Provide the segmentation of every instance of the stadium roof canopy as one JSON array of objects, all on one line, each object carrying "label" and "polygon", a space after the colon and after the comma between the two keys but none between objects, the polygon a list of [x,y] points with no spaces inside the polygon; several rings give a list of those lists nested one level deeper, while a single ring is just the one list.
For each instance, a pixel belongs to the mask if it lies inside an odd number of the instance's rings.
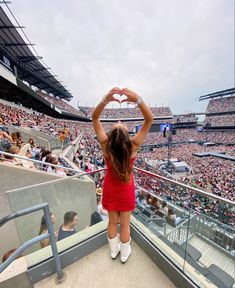
[{"label": "stadium roof canopy", "polygon": [[204,95],[199,97],[199,101],[203,100],[216,98],[219,97],[228,96],[228,95],[232,96],[234,94],[235,96],[235,88],[231,88],[229,89],[223,90],[216,92]]},{"label": "stadium roof canopy", "polygon": [[[23,38],[17,30],[21,29],[25,27],[20,26],[8,6],[6,1],[0,1],[0,5],[4,3],[16,21],[16,25],[13,24],[1,6],[0,7],[0,49],[5,57],[11,61],[17,69],[17,77],[28,82],[29,84],[44,90],[48,93],[52,93],[54,95],[67,100],[71,100],[73,97],[71,93],[67,90],[60,80],[56,79],[57,76],[53,74],[47,66],[41,61],[42,57],[38,56],[36,52],[33,48],[33,44],[29,40],[26,35],[27,43],[25,42]],[[34,52],[33,54],[32,49]]]}]

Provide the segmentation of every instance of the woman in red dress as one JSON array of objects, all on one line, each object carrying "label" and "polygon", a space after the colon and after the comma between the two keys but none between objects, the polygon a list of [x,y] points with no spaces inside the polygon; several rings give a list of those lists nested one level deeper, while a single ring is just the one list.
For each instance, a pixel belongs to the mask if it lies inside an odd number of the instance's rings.
[{"label": "woman in red dress", "polygon": [[[153,116],[151,111],[140,96],[134,92],[126,88],[122,89],[115,87],[107,93],[96,107],[92,115],[93,126],[105,158],[107,169],[103,184],[102,205],[108,211],[109,217],[107,236],[110,248],[111,256],[114,260],[120,251],[121,262],[125,263],[131,253],[130,220],[131,213],[135,208],[135,194],[134,183],[133,166],[137,153],[138,148],[142,145],[153,121]],[[127,126],[120,121],[112,126],[111,130],[106,134],[100,122],[99,118],[106,105],[113,101],[121,103],[126,101],[136,103],[143,115],[144,121],[139,131],[134,137],[130,137],[128,131]],[[120,225],[120,240],[117,228],[118,222]],[[121,100],[123,94],[126,98]]]}]

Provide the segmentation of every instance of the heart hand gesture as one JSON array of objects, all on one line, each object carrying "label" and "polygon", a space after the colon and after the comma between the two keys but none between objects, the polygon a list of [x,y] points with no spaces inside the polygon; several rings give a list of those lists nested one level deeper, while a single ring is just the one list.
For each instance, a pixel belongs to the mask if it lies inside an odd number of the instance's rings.
[{"label": "heart hand gesture", "polygon": [[121,97],[121,89],[117,88],[119,87],[115,87],[111,89],[103,98],[104,101],[105,99],[105,102],[110,102],[115,101],[119,103],[120,103],[119,99],[113,96],[116,94],[120,95]]},{"label": "heart hand gesture", "polygon": [[136,102],[138,100],[139,96],[138,94],[133,91],[132,91],[127,88],[123,88],[121,91],[122,95],[125,95],[126,97],[125,99],[121,100],[120,104],[121,103],[126,102]]},{"label": "heart hand gesture", "polygon": [[[110,102],[115,101],[121,104],[121,103],[126,102],[135,102],[138,100],[139,96],[139,95],[132,91],[127,88],[119,89],[121,88],[115,87],[109,91],[105,96],[104,99],[106,102]],[[116,94],[117,94],[117,96],[113,96]]]}]

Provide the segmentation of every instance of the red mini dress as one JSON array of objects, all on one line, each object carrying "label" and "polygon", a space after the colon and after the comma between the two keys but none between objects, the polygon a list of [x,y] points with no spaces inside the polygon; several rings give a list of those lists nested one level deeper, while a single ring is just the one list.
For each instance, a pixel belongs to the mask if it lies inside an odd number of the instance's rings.
[{"label": "red mini dress", "polygon": [[[107,166],[106,173],[104,178],[102,198],[102,204],[103,208],[109,211],[131,211],[135,209],[136,205],[135,195],[134,176],[132,170],[130,177],[130,183],[124,183],[120,181],[115,173],[112,168],[109,159],[105,156],[106,166]],[[136,156],[130,159],[131,170],[133,169],[134,159],[135,161]]]}]

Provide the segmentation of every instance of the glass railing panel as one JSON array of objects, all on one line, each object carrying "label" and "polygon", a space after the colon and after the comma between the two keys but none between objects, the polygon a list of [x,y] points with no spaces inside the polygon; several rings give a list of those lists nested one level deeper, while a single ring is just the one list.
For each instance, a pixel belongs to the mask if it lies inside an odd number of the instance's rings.
[{"label": "glass railing panel", "polygon": [[[63,251],[77,244],[86,237],[90,237],[96,233],[107,228],[107,221],[102,221],[108,218],[100,214],[97,204],[99,204],[101,199],[96,192],[96,183],[95,178],[100,179],[99,173],[95,173],[95,176],[80,176],[76,175],[71,177],[54,177],[50,180],[41,184],[37,184],[9,191],[5,191],[4,197],[7,202],[9,207],[8,211],[16,211],[33,206],[37,204],[46,202],[49,203],[51,214],[51,219],[54,225],[55,236],[57,240],[57,245],[59,252]],[[11,249],[19,247],[20,245],[42,233],[47,233],[47,229],[43,215],[43,211],[39,211],[32,214],[23,216],[18,218],[13,221],[15,226],[16,235],[7,233],[1,246],[1,251],[6,252]],[[24,252],[29,265],[29,267],[44,259],[51,257],[50,238],[35,244]],[[13,239],[11,245],[8,245],[9,239]],[[93,227],[97,225],[97,229]]]},{"label": "glass railing panel", "polygon": [[[173,261],[176,266],[182,270],[184,266],[185,250],[180,245],[187,240],[188,234],[192,232],[188,223],[193,214],[188,210],[183,208],[186,200],[190,192],[187,188],[178,187],[177,185],[170,185],[164,180],[136,170],[135,173],[136,199],[136,209],[132,212],[133,216],[147,228],[156,236],[156,246],[162,245],[160,250]],[[172,251],[179,251],[175,257],[172,257]]]},{"label": "glass railing panel", "polygon": [[[10,255],[19,244],[20,243],[18,235],[16,226],[14,221],[11,221],[0,227],[1,231],[0,244],[0,263],[2,263],[5,259],[6,261],[7,256]],[[6,217],[6,216],[12,212],[11,207],[9,203],[7,195],[4,193],[0,193],[0,218]]]},{"label": "glass railing panel", "polygon": [[[233,202],[218,197],[214,197],[205,192],[155,174],[140,169],[136,169],[135,174],[136,192],[136,208],[132,215],[147,229],[157,236],[155,239],[156,246],[191,279],[200,287],[233,287],[235,270],[234,259],[235,253],[235,232],[234,228],[235,224],[235,207]],[[161,216],[156,220],[152,220],[157,216]],[[149,234],[152,242],[154,238]],[[171,216],[173,210],[175,216]],[[145,230],[145,235],[149,233]],[[178,261],[180,255],[181,262]]]},{"label": "glass railing panel", "polygon": [[[186,275],[192,277],[191,269],[188,269],[189,265],[195,269],[196,271],[205,276],[209,283],[213,283],[217,287],[234,287],[235,265],[235,231],[234,227],[235,221],[234,205],[221,201],[216,200],[208,196],[203,196],[198,193],[194,193],[192,198],[190,200],[189,205],[193,211],[196,207],[196,216],[190,219],[190,226],[193,227],[193,234],[188,236],[187,240],[184,244],[187,248],[187,257],[185,262],[184,271]],[[195,282],[198,282],[196,277],[194,277]]]}]

